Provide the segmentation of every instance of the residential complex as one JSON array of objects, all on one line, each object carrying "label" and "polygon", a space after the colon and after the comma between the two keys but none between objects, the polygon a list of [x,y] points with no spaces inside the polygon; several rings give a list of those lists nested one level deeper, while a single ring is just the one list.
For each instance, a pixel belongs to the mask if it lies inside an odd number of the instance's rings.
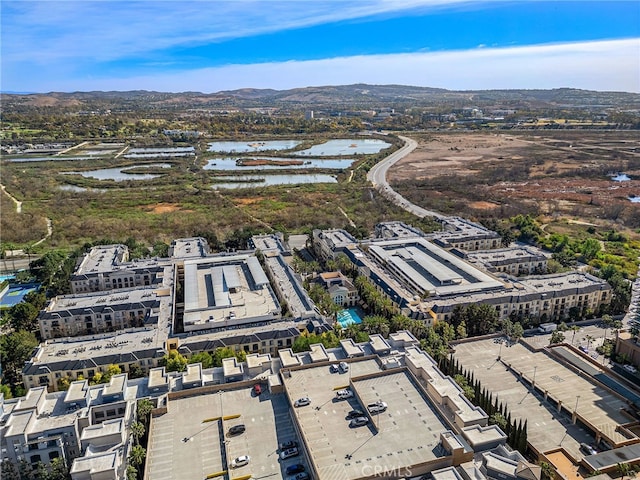
[{"label": "residential complex", "polygon": [[[438,321],[448,321],[457,305],[488,304],[495,308],[500,319],[511,318],[522,319],[534,317],[542,321],[567,319],[573,313],[577,316],[596,312],[611,300],[611,289],[606,281],[584,272],[573,272],[562,274],[538,275],[546,270],[547,256],[532,248],[519,246],[497,249],[498,245],[488,230],[457,218],[442,220],[443,224],[458,226],[455,232],[456,244],[449,242],[451,232],[447,231],[426,235],[404,224],[389,222],[376,227],[377,238],[358,242],[347,233],[339,230],[314,231],[314,248],[323,259],[330,259],[344,254],[357,266],[359,274],[364,275],[404,313],[408,316],[431,324]],[[463,245],[471,248],[472,252],[462,251]],[[488,245],[492,246],[491,250],[478,250]],[[455,247],[447,251],[443,245]]]},{"label": "residential complex", "polygon": [[[129,372],[135,367],[146,374],[170,349],[178,349],[188,356],[201,352],[214,353],[216,348],[229,347],[237,351],[277,354],[277,349],[290,347],[302,331],[324,332],[330,328],[302,287],[299,279],[282,257],[286,252],[277,236],[262,235],[255,239],[264,249],[259,259],[255,251],[210,255],[207,243],[203,238],[175,239],[169,250],[170,257],[128,261],[128,248],[123,245],[95,246],[82,258],[72,279],[75,294],[52,298],[38,317],[43,342],[23,370],[23,379],[27,387],[48,385],[50,390],[57,389],[60,379],[90,378],[107,370],[109,365],[119,365],[122,372]],[[266,245],[281,246],[269,250]]]}]

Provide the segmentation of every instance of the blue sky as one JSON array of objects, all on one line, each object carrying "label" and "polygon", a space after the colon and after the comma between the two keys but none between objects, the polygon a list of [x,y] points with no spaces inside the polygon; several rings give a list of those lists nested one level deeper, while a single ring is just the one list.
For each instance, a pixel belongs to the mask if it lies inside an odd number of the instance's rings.
[{"label": "blue sky", "polygon": [[493,88],[574,88],[640,92],[640,1],[549,1],[373,0],[201,1],[53,1],[1,0],[1,67],[0,88],[4,91],[35,92],[145,89],[149,90],[213,92],[247,87],[283,89],[309,86],[360,83],[414,85],[466,90]]}]

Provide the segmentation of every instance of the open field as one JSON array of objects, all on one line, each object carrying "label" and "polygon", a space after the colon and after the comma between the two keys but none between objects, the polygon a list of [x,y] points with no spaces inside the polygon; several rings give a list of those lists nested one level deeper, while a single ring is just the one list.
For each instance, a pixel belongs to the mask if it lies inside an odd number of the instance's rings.
[{"label": "open field", "polygon": [[[365,181],[367,167],[373,160],[357,155],[351,169],[322,171],[336,175],[338,183],[270,186],[251,184],[249,188],[234,190],[213,190],[212,186],[222,172],[202,169],[208,160],[197,150],[197,157],[141,160],[115,156],[122,144],[109,155],[96,155],[88,159],[75,160],[67,156],[103,150],[104,144],[88,141],[75,150],[47,161],[15,163],[2,161],[3,183],[11,194],[23,203],[21,214],[15,213],[7,195],[2,196],[2,241],[26,247],[46,234],[46,217],[53,221],[53,235],[42,247],[67,247],[102,238],[124,239],[131,236],[149,243],[197,234],[213,233],[222,240],[236,229],[249,226],[265,232],[275,228],[297,234],[313,228],[343,228],[353,222],[364,233],[381,221],[395,219],[411,223],[427,230],[433,228],[382,198]],[[420,142],[418,149],[390,169],[390,180],[395,189],[415,203],[436,211],[479,219],[486,217],[505,218],[520,213],[532,213],[544,219],[545,231],[584,235],[588,228],[625,230],[634,239],[633,229],[640,227],[639,205],[629,202],[628,196],[640,195],[640,142],[634,132],[622,131],[502,132],[410,134]],[[127,169],[128,180],[100,180],[81,175],[101,169]],[[622,172],[632,177],[628,182],[613,182],[608,174]],[[278,172],[284,175],[301,172],[286,169]],[[147,175],[141,180],[135,180],[136,175]],[[305,142],[319,142],[309,137]]]},{"label": "open field", "polygon": [[[439,133],[420,135],[418,148],[410,155],[395,165],[390,172],[390,182],[393,187],[416,204],[448,214],[457,214],[474,218],[511,216],[520,213],[572,218],[598,225],[624,225],[632,229],[640,227],[639,205],[630,202],[629,198],[640,194],[640,140],[635,132],[623,131],[535,131],[537,132],[481,133]],[[622,172],[632,178],[628,181],[614,182],[610,176]]]}]

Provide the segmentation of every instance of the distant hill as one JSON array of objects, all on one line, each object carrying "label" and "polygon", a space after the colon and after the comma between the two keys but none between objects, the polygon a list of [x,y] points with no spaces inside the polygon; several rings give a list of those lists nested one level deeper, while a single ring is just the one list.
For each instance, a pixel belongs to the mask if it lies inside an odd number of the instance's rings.
[{"label": "distant hill", "polygon": [[54,92],[43,94],[1,94],[2,104],[6,110],[45,107],[59,107],[77,110],[107,108],[127,109],[144,108],[167,110],[189,108],[244,108],[267,107],[300,108],[323,108],[349,105],[359,108],[389,106],[405,107],[410,106],[432,107],[437,105],[518,108],[581,108],[596,109],[601,108],[640,109],[640,94],[621,92],[604,92],[565,88],[546,90],[493,90],[457,91],[435,88],[397,85],[378,85],[356,84],[351,85],[311,87],[282,90],[248,88],[207,94],[196,92],[169,93],[139,90],[122,92],[108,91],[62,93]]}]

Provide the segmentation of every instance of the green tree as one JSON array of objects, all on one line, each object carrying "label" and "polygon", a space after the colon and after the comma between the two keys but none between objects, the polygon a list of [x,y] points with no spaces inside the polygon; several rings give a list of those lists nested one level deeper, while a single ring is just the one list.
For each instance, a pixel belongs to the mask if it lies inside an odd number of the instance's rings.
[{"label": "green tree", "polygon": [[38,343],[35,335],[31,332],[21,330],[0,336],[0,358],[3,368],[4,380],[7,384],[12,385],[14,397],[18,396],[16,388],[22,384],[22,369],[25,363],[31,356]]},{"label": "green tree", "polygon": [[136,444],[140,444],[140,439],[144,436],[146,432],[145,425],[142,423],[138,421],[131,423],[131,432]]},{"label": "green tree", "polygon": [[630,465],[627,463],[617,463],[616,468],[617,472],[621,474],[622,475],[621,480],[624,480],[625,476],[628,475],[631,469]]},{"label": "green tree", "polygon": [[142,368],[137,364],[132,364],[129,369],[128,374],[128,378],[130,379],[141,378],[145,377],[145,374]]},{"label": "green tree", "polygon": [[128,465],[127,467],[126,474],[126,480],[137,480],[138,476],[138,472],[136,468],[132,465]]},{"label": "green tree", "polygon": [[553,332],[552,333],[550,340],[550,344],[554,344],[561,343],[565,340],[565,338],[564,334],[560,331],[557,330]]},{"label": "green tree", "polygon": [[459,339],[463,339],[467,338],[467,335],[466,324],[463,320],[456,328],[456,338]]},{"label": "green tree", "polygon": [[520,322],[516,322],[513,326],[511,338],[516,342],[521,338],[523,337],[524,333],[524,329]]},{"label": "green tree", "polygon": [[16,330],[36,331],[38,327],[37,318],[39,311],[35,306],[27,302],[23,301],[10,308],[9,315],[12,327]]},{"label": "green tree", "polygon": [[2,478],[5,480],[21,480],[21,477],[15,464],[9,460],[5,458],[0,465],[0,472],[2,472]]},{"label": "green tree", "polygon": [[143,466],[146,456],[146,449],[140,445],[134,445],[131,449],[129,455],[128,460],[129,458],[129,464],[138,470]]},{"label": "green tree", "polygon": [[167,372],[181,372],[185,370],[187,365],[187,359],[176,350],[171,350],[169,353],[161,358],[158,363],[160,366],[164,366]]},{"label": "green tree", "polygon": [[137,402],[136,414],[138,421],[142,422],[146,429],[149,424],[151,413],[154,408],[153,403],[148,399],[142,399]]},{"label": "green tree", "polygon": [[188,361],[189,364],[201,363],[203,368],[211,368],[213,365],[213,357],[207,352],[200,352],[191,356]]},{"label": "green tree", "polygon": [[5,384],[0,384],[0,392],[3,396],[5,400],[7,400],[13,398],[13,397],[10,386]]},{"label": "green tree", "polygon": [[540,463],[541,471],[543,480],[553,480],[555,477],[555,471],[553,467],[550,463],[544,461]]},{"label": "green tree", "polygon": [[49,472],[45,480],[70,480],[71,478],[69,470],[63,458],[57,457],[52,460],[49,466]]},{"label": "green tree", "polygon": [[489,419],[490,424],[497,425],[504,431],[506,431],[507,427],[507,420],[502,413],[498,412],[495,412]]}]

